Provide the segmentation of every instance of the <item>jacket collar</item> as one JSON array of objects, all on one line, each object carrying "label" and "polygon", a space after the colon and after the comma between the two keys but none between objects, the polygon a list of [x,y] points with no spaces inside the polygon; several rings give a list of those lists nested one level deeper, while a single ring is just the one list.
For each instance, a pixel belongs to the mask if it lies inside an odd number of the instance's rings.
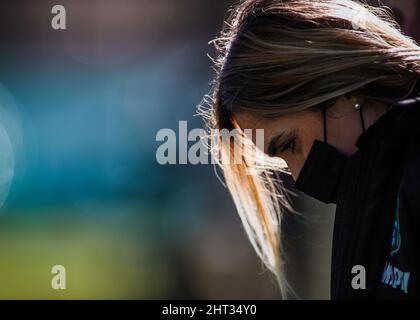
[{"label": "jacket collar", "polygon": [[420,132],[420,127],[419,123],[420,117],[420,96],[414,96],[414,97],[394,103],[386,113],[384,114],[357,139],[356,146],[360,149],[368,145],[371,138],[379,132],[386,133],[381,137],[389,136],[389,134],[399,136],[405,136]]}]

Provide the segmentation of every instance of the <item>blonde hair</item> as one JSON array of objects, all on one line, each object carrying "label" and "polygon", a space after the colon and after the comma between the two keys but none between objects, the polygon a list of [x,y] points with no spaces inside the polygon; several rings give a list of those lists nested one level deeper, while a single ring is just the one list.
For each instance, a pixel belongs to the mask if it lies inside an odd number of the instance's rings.
[{"label": "blonde hair", "polygon": [[[200,109],[206,119],[210,129],[240,129],[235,120],[235,113],[244,112],[261,117],[275,117],[316,107],[349,93],[384,102],[393,102],[404,96],[413,86],[420,73],[420,47],[412,40],[403,34],[385,9],[376,8],[350,0],[244,0],[232,7],[220,36],[212,42],[217,50],[214,61],[217,74],[210,94],[205,101],[211,107],[206,110],[204,102]],[[251,157],[259,152],[244,134],[238,134],[238,139],[225,140],[215,137],[212,148],[223,157],[220,163],[227,184],[246,232],[255,250],[268,269],[276,276],[283,298],[293,293],[284,276],[284,254],[282,249],[281,226],[282,215],[291,209],[285,191],[275,173],[285,169],[285,163],[279,159],[256,157],[264,160],[264,166]],[[237,143],[241,144],[242,160],[240,164],[224,160],[229,159]]]}]

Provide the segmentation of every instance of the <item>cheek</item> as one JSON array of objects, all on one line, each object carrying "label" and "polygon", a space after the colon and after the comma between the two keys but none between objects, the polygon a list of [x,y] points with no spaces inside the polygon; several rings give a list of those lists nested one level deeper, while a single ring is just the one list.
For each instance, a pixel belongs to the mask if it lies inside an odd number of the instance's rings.
[{"label": "cheek", "polygon": [[318,132],[310,132],[310,134],[302,135],[301,136],[301,142],[300,151],[305,160],[307,158],[310,152],[315,140],[317,139],[321,141],[324,140],[320,136]]},{"label": "cheek", "polygon": [[298,134],[300,147],[299,150],[303,155],[305,160],[308,156],[315,140],[323,141],[323,130],[322,119],[318,113],[309,113],[303,120],[299,122],[298,129]]},{"label": "cheek", "polygon": [[315,139],[319,138],[311,132],[311,134],[301,135],[299,137],[299,144],[297,148],[296,152],[283,155],[282,159],[283,158],[287,164],[290,171],[295,181],[296,181],[305,162],[309,154]]},{"label": "cheek", "polygon": [[310,152],[312,147],[315,140],[316,139],[312,139],[307,141],[303,144],[302,149],[302,157],[306,160]]},{"label": "cheek", "polygon": [[290,171],[295,181],[299,175],[302,168],[306,159],[306,157],[300,152],[301,153],[296,153],[285,156],[283,158],[287,164]]}]

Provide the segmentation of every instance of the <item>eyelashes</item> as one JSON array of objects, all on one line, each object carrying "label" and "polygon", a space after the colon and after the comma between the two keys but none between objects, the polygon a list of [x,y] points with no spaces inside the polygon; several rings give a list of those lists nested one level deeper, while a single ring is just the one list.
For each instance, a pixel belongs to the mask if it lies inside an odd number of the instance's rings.
[{"label": "eyelashes", "polygon": [[294,152],[296,147],[296,137],[292,137],[281,147],[280,151],[281,153],[291,150],[289,151]]},{"label": "eyelashes", "polygon": [[283,143],[279,143],[277,147],[276,146],[275,154],[280,155],[285,153],[288,152],[294,153],[297,149],[298,145],[298,140],[297,136],[295,132],[293,132],[288,135],[290,136],[282,141],[284,141]]},{"label": "eyelashes", "polygon": [[295,130],[292,131],[288,133],[284,132],[277,136],[278,137],[273,138],[268,147],[267,154],[272,157],[279,156],[283,153],[287,152],[291,152],[294,153],[299,147],[299,141],[298,136]]}]

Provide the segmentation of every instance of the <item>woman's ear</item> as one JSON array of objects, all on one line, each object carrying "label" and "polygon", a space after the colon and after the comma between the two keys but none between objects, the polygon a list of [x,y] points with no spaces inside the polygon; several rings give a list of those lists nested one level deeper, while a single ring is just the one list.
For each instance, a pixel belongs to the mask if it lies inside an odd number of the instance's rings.
[{"label": "woman's ear", "polygon": [[357,110],[359,110],[363,104],[364,104],[365,100],[363,97],[353,94],[349,94],[351,93],[347,94],[346,93],[345,97],[349,102],[349,104],[355,108]]},{"label": "woman's ear", "polygon": [[336,103],[332,107],[328,113],[328,117],[334,119],[342,118],[355,110],[355,105],[357,101],[354,96],[348,95],[344,95],[337,98]]}]

